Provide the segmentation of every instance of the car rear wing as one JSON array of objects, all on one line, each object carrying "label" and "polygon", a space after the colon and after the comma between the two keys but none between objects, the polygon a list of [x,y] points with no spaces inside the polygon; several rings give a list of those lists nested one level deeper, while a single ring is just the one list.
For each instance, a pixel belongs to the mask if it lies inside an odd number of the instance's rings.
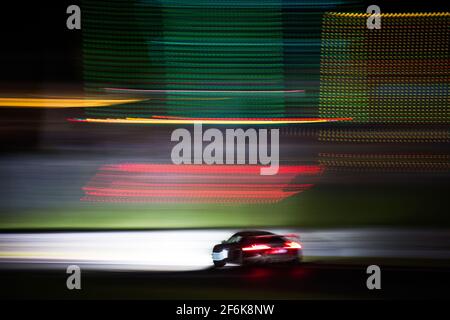
[{"label": "car rear wing", "polygon": [[292,234],[289,234],[281,235],[286,238],[291,239],[298,241],[300,241],[300,235],[291,233]]},{"label": "car rear wing", "polygon": [[298,234],[294,234],[293,233],[289,234],[283,234],[279,235],[275,234],[271,235],[262,235],[250,236],[253,238],[267,238],[278,237],[282,237],[295,241],[300,241],[300,237]]}]

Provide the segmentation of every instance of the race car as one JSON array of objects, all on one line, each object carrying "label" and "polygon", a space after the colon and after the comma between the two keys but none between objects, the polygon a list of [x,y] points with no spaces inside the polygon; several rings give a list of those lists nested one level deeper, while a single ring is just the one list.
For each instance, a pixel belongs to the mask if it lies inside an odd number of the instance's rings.
[{"label": "race car", "polygon": [[213,262],[216,267],[223,267],[226,263],[245,265],[255,263],[273,263],[286,262],[299,263],[302,258],[302,246],[297,235],[278,235],[270,232],[254,230],[256,231],[244,231],[236,233],[220,244],[215,245],[212,252],[212,258]]}]

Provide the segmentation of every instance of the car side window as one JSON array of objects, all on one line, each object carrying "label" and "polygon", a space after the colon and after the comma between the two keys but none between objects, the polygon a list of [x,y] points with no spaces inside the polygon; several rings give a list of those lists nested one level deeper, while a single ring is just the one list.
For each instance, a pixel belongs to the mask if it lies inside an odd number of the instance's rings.
[{"label": "car side window", "polygon": [[240,236],[232,236],[231,238],[227,240],[227,243],[237,243],[243,238]]}]

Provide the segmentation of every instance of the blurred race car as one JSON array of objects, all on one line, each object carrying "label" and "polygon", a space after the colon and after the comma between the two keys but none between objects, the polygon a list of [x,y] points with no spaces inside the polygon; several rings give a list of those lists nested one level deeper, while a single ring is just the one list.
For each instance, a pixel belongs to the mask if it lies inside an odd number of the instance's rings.
[{"label": "blurred race car", "polygon": [[222,243],[214,246],[212,254],[213,262],[216,267],[221,267],[228,263],[243,265],[254,263],[271,263],[286,262],[299,263],[302,258],[302,248],[297,235],[279,235],[264,231],[245,231],[239,232],[231,236],[228,240],[222,241]]}]

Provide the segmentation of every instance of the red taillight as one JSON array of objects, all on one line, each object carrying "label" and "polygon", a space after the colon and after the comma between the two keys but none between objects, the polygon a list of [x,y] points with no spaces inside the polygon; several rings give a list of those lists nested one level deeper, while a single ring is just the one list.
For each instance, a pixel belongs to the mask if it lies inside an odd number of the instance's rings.
[{"label": "red taillight", "polygon": [[242,250],[244,251],[248,251],[261,250],[270,249],[271,247],[267,245],[261,244],[255,244],[247,247],[243,247]]},{"label": "red taillight", "polygon": [[297,242],[292,241],[290,242],[286,242],[284,247],[287,249],[300,249],[303,247]]}]

